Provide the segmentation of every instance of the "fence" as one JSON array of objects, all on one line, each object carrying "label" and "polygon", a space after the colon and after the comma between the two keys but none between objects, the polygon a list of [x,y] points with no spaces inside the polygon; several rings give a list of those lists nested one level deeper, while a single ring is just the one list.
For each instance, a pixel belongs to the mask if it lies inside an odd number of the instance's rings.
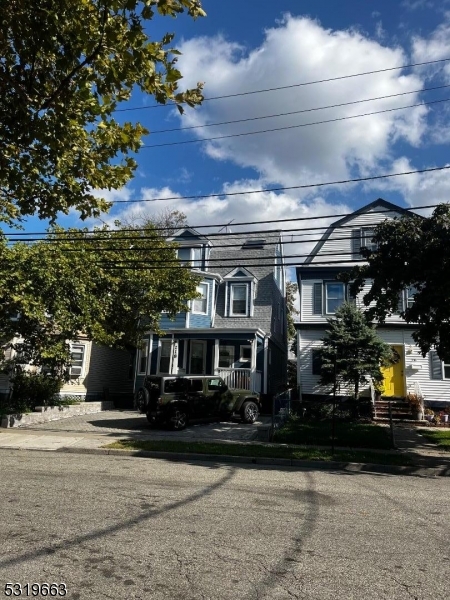
[{"label": "fence", "polygon": [[270,439],[272,442],[275,431],[283,425],[291,413],[291,403],[295,391],[293,389],[289,389],[274,396],[272,406],[272,422],[270,434]]}]

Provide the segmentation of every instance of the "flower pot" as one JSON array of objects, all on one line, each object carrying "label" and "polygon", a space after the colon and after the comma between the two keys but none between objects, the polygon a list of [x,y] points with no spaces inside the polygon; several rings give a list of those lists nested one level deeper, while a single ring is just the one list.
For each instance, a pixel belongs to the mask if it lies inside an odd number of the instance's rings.
[{"label": "flower pot", "polygon": [[418,410],[420,411],[413,412],[413,417],[414,419],[420,421],[424,419],[423,411]]},{"label": "flower pot", "polygon": [[442,414],[441,420],[443,423],[447,423],[449,419],[449,415],[448,414],[444,414],[443,416]]},{"label": "flower pot", "polygon": [[434,419],[434,415],[430,415],[426,414],[425,417],[426,420],[430,422]]}]

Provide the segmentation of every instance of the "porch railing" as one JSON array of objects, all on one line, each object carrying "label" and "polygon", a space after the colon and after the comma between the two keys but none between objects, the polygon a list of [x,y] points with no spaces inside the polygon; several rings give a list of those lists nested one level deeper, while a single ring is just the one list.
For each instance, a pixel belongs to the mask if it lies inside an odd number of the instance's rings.
[{"label": "porch railing", "polygon": [[230,389],[242,389],[250,391],[254,393],[261,393],[261,371],[255,371],[252,373],[251,369],[218,368],[215,372],[215,374],[223,378]]}]

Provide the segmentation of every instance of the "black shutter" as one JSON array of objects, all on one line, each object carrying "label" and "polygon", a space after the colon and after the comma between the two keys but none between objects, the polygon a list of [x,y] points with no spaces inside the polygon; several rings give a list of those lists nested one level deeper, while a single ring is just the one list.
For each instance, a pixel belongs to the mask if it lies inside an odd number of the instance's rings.
[{"label": "black shutter", "polygon": [[429,354],[430,358],[430,373],[431,379],[438,380],[443,380],[442,373],[442,363],[436,351],[432,350]]},{"label": "black shutter", "polygon": [[313,298],[313,314],[318,315],[322,315],[322,283],[314,283]]},{"label": "black shutter", "polygon": [[359,229],[353,229],[352,232],[352,253],[354,258],[360,258],[361,256],[360,252],[361,244],[361,229],[357,228]]},{"label": "black shutter", "polygon": [[317,349],[313,349],[312,352],[312,374],[315,375],[321,375],[322,365],[322,357],[321,350]]}]

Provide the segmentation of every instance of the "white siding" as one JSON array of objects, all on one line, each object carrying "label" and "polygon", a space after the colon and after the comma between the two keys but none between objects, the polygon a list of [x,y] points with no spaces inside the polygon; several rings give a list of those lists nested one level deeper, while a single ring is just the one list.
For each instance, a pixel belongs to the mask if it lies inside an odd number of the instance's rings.
[{"label": "white siding", "polygon": [[350,220],[344,223],[342,227],[338,227],[332,231],[321,247],[316,256],[314,256],[310,264],[312,265],[318,262],[322,263],[326,262],[335,265],[340,262],[347,260],[352,260],[352,234],[353,228],[373,226],[387,219],[391,219],[402,215],[398,212],[393,211],[379,212],[384,209],[380,206],[376,206],[366,212],[356,215]]},{"label": "white siding", "polygon": [[[404,373],[407,394],[415,391],[415,382],[419,384],[425,400],[430,403],[437,402],[450,402],[450,380],[431,380],[429,355],[422,357],[420,350],[414,343],[412,336],[413,329],[387,328],[380,328],[376,333],[386,342],[393,345],[404,345],[405,368]],[[298,346],[299,378],[302,394],[331,394],[331,390],[319,386],[319,376],[312,375],[312,348],[319,348],[325,332],[324,328],[318,328],[313,330],[303,330],[299,333]],[[363,394],[368,394],[368,387],[362,389]]]}]

